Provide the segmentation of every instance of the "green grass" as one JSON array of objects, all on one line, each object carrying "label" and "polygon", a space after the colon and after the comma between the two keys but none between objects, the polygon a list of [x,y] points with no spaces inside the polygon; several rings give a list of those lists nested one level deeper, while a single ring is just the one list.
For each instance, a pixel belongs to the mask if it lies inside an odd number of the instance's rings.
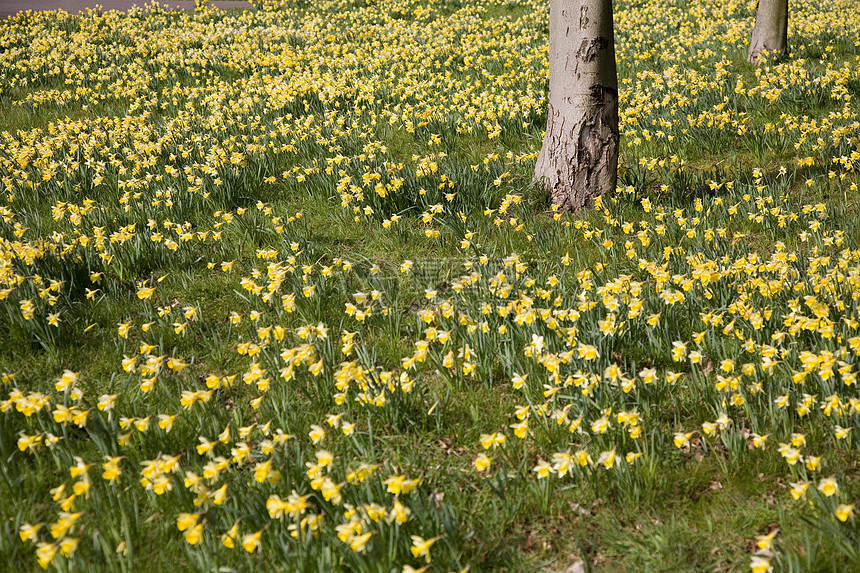
[{"label": "green grass", "polygon": [[[566,571],[579,561],[586,571],[748,571],[757,538],[778,528],[770,563],[778,571],[853,571],[859,562],[857,518],[837,521],[835,506],[859,502],[857,387],[839,379],[857,367],[858,229],[856,8],[832,0],[792,5],[792,58],[759,71],[744,61],[752,11],[749,4],[621,2],[615,6],[623,135],[618,190],[588,212],[556,215],[530,177],[546,119],[546,4],[537,2],[285,2],[277,9],[62,16],[50,12],[0,25],[0,59],[8,72],[0,81],[0,370],[0,388],[0,557],[2,569],[41,570],[24,524],[43,525],[35,537],[44,551],[78,540],[69,558],[58,553],[45,566],[65,571],[406,571],[428,565],[412,536],[433,539],[429,571]],[[171,488],[159,494],[143,483],[145,464],[176,455],[177,473],[164,473]],[[266,501],[308,493],[309,508],[300,516],[272,517]],[[818,470],[787,464],[778,448],[803,433],[802,456],[821,456]],[[203,526],[200,544],[178,530],[177,519],[195,513]],[[333,454],[326,486],[309,476],[322,449]],[[399,475],[420,480],[413,493],[392,494],[384,480]],[[805,352],[834,360],[829,372],[813,367],[800,383]],[[318,532],[291,538],[289,527],[321,514]],[[82,514],[68,532],[51,535],[65,510]],[[795,322],[815,317],[822,302],[833,331]],[[702,362],[672,356],[675,341],[703,354]],[[589,456],[561,476],[560,454]],[[17,440],[35,437],[58,442],[20,451]],[[67,369],[81,376],[67,391],[54,386]],[[816,486],[834,475],[840,492],[828,498]],[[102,475],[109,457],[123,470],[114,483]],[[62,406],[88,413],[85,423],[63,419]],[[51,398],[40,411],[24,414],[37,392]],[[397,501],[411,512],[403,524],[388,516]],[[350,476],[362,463],[377,468],[361,483]],[[788,492],[801,480],[812,484],[799,501]],[[281,480],[256,479],[267,460]],[[805,395],[816,396],[808,415],[795,412]],[[170,433],[158,427],[160,415],[176,415]],[[292,437],[266,452],[278,428]],[[627,374],[614,383],[604,371],[614,364]],[[667,289],[685,294],[682,303],[664,303]],[[362,529],[337,537],[352,516]],[[475,469],[481,453],[493,458],[486,472]],[[616,416],[638,414],[641,436],[632,425]],[[481,445],[492,434],[506,436],[502,446]],[[309,435],[315,424],[328,432],[318,444]],[[530,422],[525,438],[515,436],[523,414]],[[580,344],[594,345],[600,356],[587,360]],[[349,436],[327,421],[356,424]],[[770,436],[761,449],[753,447],[753,433]],[[732,422],[707,434],[722,413]],[[604,433],[592,428],[604,415],[611,423]],[[327,328],[327,336],[307,335],[307,326]],[[726,358],[736,361],[732,374],[719,370]],[[222,541],[238,523],[232,550]],[[602,463],[610,451],[619,459],[610,470]],[[703,264],[720,278],[700,280]],[[689,444],[679,448],[673,440],[689,431]],[[606,335],[607,318],[624,325]],[[325,497],[339,483],[342,501]],[[304,355],[286,372],[289,353]],[[116,393],[113,410],[97,404]],[[842,404],[823,410],[832,395]],[[225,500],[211,497],[226,484]],[[213,454],[197,453],[210,440]]]}]

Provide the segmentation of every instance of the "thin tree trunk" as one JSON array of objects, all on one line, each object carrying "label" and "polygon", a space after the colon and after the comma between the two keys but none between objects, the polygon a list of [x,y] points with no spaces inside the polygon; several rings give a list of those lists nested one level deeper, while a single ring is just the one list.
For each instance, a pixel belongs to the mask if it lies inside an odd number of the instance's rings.
[{"label": "thin tree trunk", "polygon": [[765,51],[769,56],[788,55],[787,33],[788,27],[788,0],[759,0],[757,7],[755,25],[752,33],[748,55],[748,62],[759,65],[765,62]]},{"label": "thin tree trunk", "polygon": [[550,193],[553,204],[572,211],[585,207],[597,196],[615,189],[617,179],[618,143],[618,98],[612,4],[612,0],[551,0],[549,34],[549,109],[545,138],[535,166],[534,179],[543,183]]}]

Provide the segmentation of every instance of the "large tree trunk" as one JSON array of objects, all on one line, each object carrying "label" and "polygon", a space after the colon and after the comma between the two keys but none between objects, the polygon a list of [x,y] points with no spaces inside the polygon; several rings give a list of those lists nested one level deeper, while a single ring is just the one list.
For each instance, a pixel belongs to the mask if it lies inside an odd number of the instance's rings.
[{"label": "large tree trunk", "polygon": [[553,204],[572,211],[585,207],[596,197],[616,188],[619,132],[618,127],[618,95],[613,26],[612,0],[551,0],[549,22],[549,109],[545,138],[535,166],[534,179],[543,183],[550,193]]},{"label": "large tree trunk", "polygon": [[748,57],[749,62],[758,65],[765,61],[765,52],[771,56],[784,55],[788,54],[787,32],[788,28],[788,0],[759,0],[757,7],[755,23],[750,42]]}]

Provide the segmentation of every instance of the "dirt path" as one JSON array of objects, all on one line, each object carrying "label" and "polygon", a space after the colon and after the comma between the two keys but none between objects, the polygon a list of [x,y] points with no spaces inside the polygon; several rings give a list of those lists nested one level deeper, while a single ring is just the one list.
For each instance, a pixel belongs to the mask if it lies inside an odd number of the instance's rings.
[{"label": "dirt path", "polygon": [[[135,5],[143,7],[147,0],[0,0],[0,20],[26,10],[54,10],[61,9],[72,14],[100,5],[104,10],[116,10],[125,11]],[[235,9],[252,8],[250,2],[242,0],[238,1],[229,0],[227,1],[212,1],[211,5],[224,9]],[[194,10],[194,2],[189,0],[167,0],[159,3],[161,6],[179,9]]]}]

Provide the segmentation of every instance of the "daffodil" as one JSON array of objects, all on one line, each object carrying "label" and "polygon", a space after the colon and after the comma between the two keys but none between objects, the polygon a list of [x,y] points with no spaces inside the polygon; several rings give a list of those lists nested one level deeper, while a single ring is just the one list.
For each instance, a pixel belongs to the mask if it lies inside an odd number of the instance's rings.
[{"label": "daffodil", "polygon": [[683,432],[679,432],[674,434],[673,442],[676,448],[682,448],[689,445],[689,441],[693,434],[692,432],[685,433]]},{"label": "daffodil", "polygon": [[242,548],[248,553],[252,553],[261,549],[261,543],[262,531],[257,531],[257,532],[246,534],[242,536],[241,541]]},{"label": "daffodil", "polygon": [[484,453],[480,453],[477,457],[474,462],[475,469],[479,472],[484,472],[488,470],[492,462],[493,458],[488,456]]},{"label": "daffodil", "polygon": [[841,504],[836,507],[835,512],[836,517],[842,522],[846,522],[850,518],[853,516],[854,504]]},{"label": "daffodil", "polygon": [[410,509],[402,504],[399,500],[395,500],[388,516],[388,522],[392,521],[398,524],[406,523],[408,520],[411,513]]},{"label": "daffodil", "polygon": [[773,569],[770,563],[770,558],[758,555],[754,555],[751,557],[750,568],[752,573],[770,573]]},{"label": "daffodil", "polygon": [[348,542],[352,551],[358,553],[364,553],[366,550],[366,546],[371,537],[374,532],[368,532],[361,535],[353,536],[349,538]]},{"label": "daffodil", "polygon": [[827,478],[822,479],[817,486],[819,491],[826,496],[830,497],[838,493],[839,488],[837,482],[832,476]]},{"label": "daffodil", "polygon": [[442,537],[436,537],[428,539],[415,535],[411,536],[412,543],[410,550],[415,558],[424,557],[428,563],[431,561],[430,556],[430,550],[433,544]]},{"label": "daffodil", "polygon": [[31,525],[27,523],[23,523],[19,529],[19,535],[22,542],[30,541],[36,543],[38,531],[42,528],[43,524]]},{"label": "daffodil", "polygon": [[40,542],[37,544],[36,555],[38,564],[44,569],[47,569],[53,560],[59,548],[58,543],[50,543]]}]

